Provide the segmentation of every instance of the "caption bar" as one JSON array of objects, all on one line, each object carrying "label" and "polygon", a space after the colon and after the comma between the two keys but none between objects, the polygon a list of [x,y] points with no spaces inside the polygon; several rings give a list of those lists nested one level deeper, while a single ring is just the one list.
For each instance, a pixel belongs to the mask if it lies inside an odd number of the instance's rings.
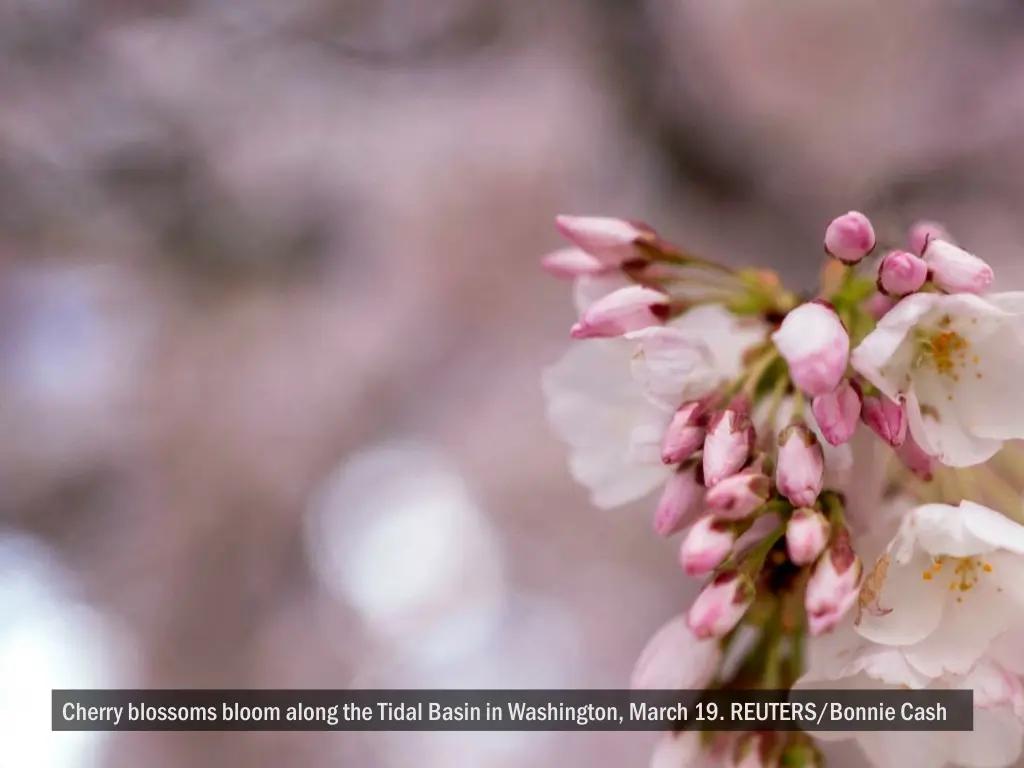
[{"label": "caption bar", "polygon": [[52,691],[52,731],[289,731],[655,731],[691,729],[726,731],[973,731],[973,693],[969,691],[722,691],[484,690],[56,690]]}]

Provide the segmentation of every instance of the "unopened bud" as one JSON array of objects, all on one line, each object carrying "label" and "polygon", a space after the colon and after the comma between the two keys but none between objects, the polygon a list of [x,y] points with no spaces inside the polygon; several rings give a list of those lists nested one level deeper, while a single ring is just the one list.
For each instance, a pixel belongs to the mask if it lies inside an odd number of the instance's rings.
[{"label": "unopened bud", "polygon": [[579,248],[609,267],[619,267],[624,263],[645,257],[642,251],[636,243],[653,240],[656,236],[653,230],[645,225],[611,217],[588,217],[561,215],[556,217],[556,226],[563,236]]},{"label": "unopened bud", "polygon": [[904,443],[907,433],[907,421],[905,405],[901,402],[896,403],[886,397],[874,396],[864,397],[862,408],[862,418],[865,424],[883,440],[893,447],[899,447]]},{"label": "unopened bud", "polygon": [[672,418],[664,436],[661,447],[661,459],[666,464],[676,464],[688,458],[703,445],[706,432],[705,427],[706,409],[701,401],[690,401],[682,405]]},{"label": "unopened bud", "polygon": [[929,268],[923,259],[909,252],[896,250],[889,253],[883,257],[879,265],[877,284],[879,291],[890,296],[901,297],[919,290],[927,280]]},{"label": "unopened bud", "polygon": [[823,302],[809,302],[798,307],[788,314],[777,331],[772,336],[772,340],[789,367],[790,378],[797,387],[813,397],[830,393],[838,386],[846,371],[850,348],[849,334],[833,308]]},{"label": "unopened bud", "polygon": [[899,448],[897,453],[905,467],[919,478],[925,481],[931,481],[938,463],[937,457],[928,454],[916,441],[908,430],[903,443]]},{"label": "unopened bud", "polygon": [[940,288],[949,293],[965,293],[980,294],[987,290],[994,280],[993,270],[985,261],[945,241],[936,239],[930,241],[922,257],[930,269],[932,281]]},{"label": "unopened bud", "polygon": [[563,278],[572,279],[584,276],[591,276],[600,274],[609,268],[599,260],[579,248],[570,247],[553,251],[541,259],[541,266],[554,276]]},{"label": "unopened bud", "polygon": [[861,393],[845,378],[833,392],[815,397],[812,402],[812,413],[824,439],[831,445],[836,446],[844,444],[850,440],[860,420],[861,408]]},{"label": "unopened bud", "polygon": [[863,303],[864,308],[875,320],[879,320],[889,312],[896,304],[896,300],[881,293],[876,293]]},{"label": "unopened bud", "polygon": [[728,524],[708,515],[697,521],[682,542],[679,555],[681,567],[688,576],[703,576],[709,574],[725,561],[731,552],[736,539],[736,534]]},{"label": "unopened bud", "polygon": [[863,564],[853,549],[848,529],[842,527],[836,533],[830,546],[815,565],[806,588],[805,601],[809,631],[812,636],[820,635],[834,628],[857,601],[863,572]]},{"label": "unopened bud", "polygon": [[822,489],[824,470],[824,458],[822,449],[812,431],[803,425],[791,425],[780,434],[776,474],[776,485],[780,493],[797,507],[812,506]]},{"label": "unopened bud", "polygon": [[690,525],[701,507],[706,488],[698,481],[694,468],[674,473],[667,482],[655,511],[654,524],[655,531],[661,536],[668,537]]},{"label": "unopened bud", "polygon": [[746,519],[767,501],[770,491],[770,478],[756,470],[748,470],[728,477],[708,490],[705,499],[705,507],[708,512],[723,520],[734,521]]},{"label": "unopened bud", "polygon": [[710,488],[739,471],[747,462],[755,441],[755,430],[749,417],[745,412],[729,408],[714,415],[711,420],[704,443],[703,464],[705,484]]},{"label": "unopened bud", "polygon": [[826,229],[824,246],[826,253],[847,264],[854,264],[859,262],[875,248],[875,232],[869,219],[862,213],[852,211],[833,220]]},{"label": "unopened bud", "polygon": [[720,573],[706,585],[696,598],[687,615],[688,625],[698,638],[722,637],[729,633],[742,619],[755,598],[755,586],[750,578],[736,570]]},{"label": "unopened bud", "polygon": [[827,546],[831,530],[830,524],[822,513],[810,508],[803,508],[795,511],[788,522],[786,532],[786,542],[787,552],[791,561],[796,565],[801,567],[810,565],[820,556]]},{"label": "unopened bud", "polygon": [[577,339],[618,337],[627,333],[659,324],[668,316],[669,300],[667,295],[659,291],[639,285],[633,285],[615,291],[597,300],[583,311],[578,322],[571,330],[570,337]]},{"label": "unopened bud", "polygon": [[910,250],[916,255],[921,256],[930,242],[934,240],[941,240],[956,245],[944,226],[936,222],[928,221],[921,221],[916,223],[911,227],[909,232]]}]

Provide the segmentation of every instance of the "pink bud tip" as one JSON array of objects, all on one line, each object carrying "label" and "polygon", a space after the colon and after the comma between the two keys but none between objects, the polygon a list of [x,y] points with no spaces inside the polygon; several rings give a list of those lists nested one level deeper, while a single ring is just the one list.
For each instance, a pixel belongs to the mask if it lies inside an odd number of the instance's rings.
[{"label": "pink bud tip", "polygon": [[674,473],[666,484],[655,511],[654,524],[655,531],[662,537],[668,537],[690,525],[699,510],[705,494],[705,490],[696,477],[695,470]]},{"label": "pink bud tip", "polygon": [[845,378],[833,392],[815,397],[812,402],[812,413],[824,439],[831,445],[836,446],[844,444],[850,440],[860,419],[861,409],[861,394]]},{"label": "pink bud tip", "polygon": [[720,574],[707,584],[697,597],[687,614],[687,620],[691,630],[698,639],[726,636],[741,620],[755,597],[755,588],[750,579],[737,571],[728,571]]},{"label": "pink bud tip", "polygon": [[794,506],[807,507],[813,505],[822,489],[824,470],[824,458],[822,449],[813,433],[803,425],[795,425],[784,430],[780,438],[776,472],[776,485],[780,494],[786,497]]},{"label": "pink bud tip", "polygon": [[869,219],[862,213],[852,211],[833,220],[826,229],[824,246],[826,253],[848,264],[854,264],[860,261],[875,248],[875,232]]},{"label": "pink bud tip", "polygon": [[696,522],[682,542],[679,555],[681,567],[688,576],[703,576],[712,572],[727,559],[736,540],[736,536],[729,526],[711,516],[706,516]]},{"label": "pink bud tip", "polygon": [[838,386],[846,371],[850,348],[849,336],[842,322],[832,307],[822,302],[809,302],[798,307],[788,314],[777,331],[772,336],[773,342],[788,365],[791,379],[797,387],[813,397],[830,393]]},{"label": "pink bud tip", "polygon": [[712,417],[704,443],[703,460],[703,469],[705,484],[710,488],[739,471],[746,464],[755,441],[755,431],[749,417],[741,411],[729,409],[718,413]]},{"label": "pink bud tip", "polygon": [[706,510],[723,520],[735,521],[747,518],[766,503],[770,490],[770,479],[765,475],[751,468],[740,473],[726,477],[709,489],[705,498]]},{"label": "pink bud tip", "polygon": [[812,564],[822,554],[828,543],[831,527],[827,520],[822,513],[808,508],[795,510],[787,525],[786,538],[787,552],[791,561],[798,566],[806,566]]},{"label": "pink bud tip", "polygon": [[869,298],[863,305],[865,309],[875,320],[879,320],[889,312],[896,304],[896,300],[881,293],[876,293]]},{"label": "pink bud tip", "polygon": [[848,530],[839,528],[832,544],[815,565],[805,593],[805,606],[807,613],[809,630],[812,636],[817,636],[833,629],[857,601],[864,566],[852,548]]},{"label": "pink bud tip", "polygon": [[553,275],[560,278],[573,279],[584,276],[591,276],[601,274],[607,271],[608,267],[599,260],[578,248],[569,247],[555,251],[542,258],[541,263],[543,268]]},{"label": "pink bud tip", "polygon": [[985,292],[991,285],[994,279],[993,270],[985,261],[943,240],[931,240],[925,250],[923,258],[930,270],[932,280],[939,288],[949,293],[964,293],[979,294]]},{"label": "pink bud tip", "polygon": [[570,334],[573,339],[602,338],[618,337],[630,332],[640,330],[662,323],[668,315],[669,299],[664,293],[644,286],[632,285],[614,291],[592,303],[583,312],[579,320],[572,328]]},{"label": "pink bud tip", "polygon": [[706,431],[704,426],[705,416],[705,409],[703,403],[699,401],[690,401],[683,404],[674,415],[665,433],[661,448],[661,457],[664,464],[676,464],[688,458],[703,445]]},{"label": "pink bud tip", "polygon": [[902,402],[896,403],[884,397],[871,396],[864,398],[862,409],[862,418],[865,424],[883,440],[893,447],[898,447],[902,445],[906,437],[907,431],[907,420],[905,406]]},{"label": "pink bud tip", "polygon": [[909,430],[904,441],[898,450],[899,457],[906,468],[924,481],[931,481],[938,464],[938,459],[928,454],[914,439]]},{"label": "pink bud tip", "polygon": [[656,234],[646,225],[638,224],[621,219],[608,217],[588,217],[561,215],[556,217],[556,228],[572,243],[608,267],[620,267],[624,262],[644,257],[642,251],[635,246],[638,241],[651,240]]},{"label": "pink bud tip", "polygon": [[877,284],[880,291],[890,296],[901,297],[919,290],[927,280],[928,274],[928,267],[922,258],[905,251],[893,251],[885,255],[879,265]]},{"label": "pink bud tip", "polygon": [[922,256],[929,242],[933,240],[942,240],[952,244],[956,244],[944,226],[936,222],[930,221],[920,221],[911,226],[909,233],[909,241],[910,249],[915,255]]}]

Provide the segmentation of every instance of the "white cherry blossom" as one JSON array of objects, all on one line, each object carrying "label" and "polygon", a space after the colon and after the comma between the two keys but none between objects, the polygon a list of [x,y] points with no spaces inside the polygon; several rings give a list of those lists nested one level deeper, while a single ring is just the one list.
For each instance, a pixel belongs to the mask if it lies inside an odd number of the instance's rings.
[{"label": "white cherry blossom", "polygon": [[1016,762],[1021,754],[1024,732],[1021,716],[1024,711],[1024,687],[1016,674],[992,658],[979,659],[965,674],[930,677],[922,674],[909,662],[901,649],[869,642],[855,632],[850,621],[833,635],[812,639],[808,644],[809,669],[793,688],[798,689],[868,689],[872,690],[915,689],[966,689],[974,692],[974,730],[969,732],[931,732],[924,739],[920,733],[901,731],[841,732],[814,732],[814,738],[826,741],[854,739],[875,768],[902,768],[908,764],[918,768],[941,768],[948,765],[964,766],[968,768],[1003,768]]},{"label": "white cherry blossom", "polygon": [[1024,437],[1024,398],[1019,397],[1024,375],[1024,292],[985,295],[921,293],[905,297],[880,320],[875,330],[852,352],[851,365],[893,402],[906,401],[909,429],[918,446],[947,465],[962,467],[982,463],[992,457],[1006,440]]},{"label": "white cherry blossom", "polygon": [[[564,358],[545,372],[543,382],[552,430],[570,446],[570,470],[575,479],[590,490],[593,504],[602,508],[613,508],[644,497],[663,484],[674,470],[661,460],[661,441],[674,412],[685,399],[703,396],[721,383],[740,374],[743,352],[765,336],[763,326],[747,327],[720,305],[695,308],[658,331],[670,331],[673,343],[685,339],[685,344],[663,346],[661,334],[653,338],[642,331],[627,338],[583,340],[572,343]],[[601,290],[615,288],[615,282],[602,278],[582,278],[576,283],[579,304],[597,297]],[[678,397],[671,399],[672,386],[678,386]],[[662,354],[667,349],[674,350],[674,356]]]},{"label": "white cherry blossom", "polygon": [[858,631],[864,638],[888,646],[900,647],[908,663],[921,673],[934,678],[944,674],[966,674],[989,650],[992,641],[1024,619],[1024,527],[981,505],[966,500],[956,507],[943,504],[926,504],[908,512],[887,552],[890,559],[887,575],[878,598],[878,605],[887,611],[864,612]]}]

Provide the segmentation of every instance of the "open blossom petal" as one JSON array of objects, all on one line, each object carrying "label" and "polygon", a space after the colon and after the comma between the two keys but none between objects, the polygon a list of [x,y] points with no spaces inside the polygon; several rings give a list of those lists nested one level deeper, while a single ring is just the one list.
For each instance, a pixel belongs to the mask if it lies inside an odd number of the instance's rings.
[{"label": "open blossom petal", "polygon": [[719,641],[712,639],[699,640],[690,629],[685,616],[678,616],[661,627],[644,648],[635,666],[631,680],[631,688],[641,690],[695,690],[704,688],[713,679],[722,657]]},{"label": "open blossom petal", "polygon": [[981,505],[963,501],[959,507],[934,503],[918,507],[906,516],[890,549],[891,561],[878,603],[890,611],[884,615],[864,614],[859,630],[861,635],[876,642],[900,647],[910,663],[924,675],[964,674],[988,652],[993,641],[1014,625],[1024,604],[1024,587],[1020,584],[1024,573],[1024,527]]},{"label": "open blossom petal", "polygon": [[880,320],[878,326],[853,352],[852,365],[894,403],[905,397],[909,430],[922,450],[951,466],[968,466],[985,461],[997,452],[1004,440],[1024,437],[1024,402],[1018,396],[1019,383],[1024,379],[1024,299],[1021,294],[998,294],[984,298],[971,295],[914,294],[904,299]]},{"label": "open blossom petal", "polygon": [[637,388],[630,374],[629,363],[633,351],[630,342],[617,340],[592,340],[573,344],[561,361],[545,372],[543,382],[548,405],[548,416],[554,432],[570,446],[570,469],[575,479],[590,490],[593,503],[598,507],[611,508],[642,498],[663,484],[671,475],[672,469],[663,464],[660,457],[660,439],[672,415],[651,404]]},{"label": "open blossom petal", "polygon": [[675,409],[684,401],[699,398],[714,388],[721,380],[721,373],[716,369],[713,355],[707,343],[701,338],[685,331],[670,327],[653,327],[627,334],[627,339],[638,342],[632,361],[632,371],[635,379],[646,396],[655,404],[665,409]]}]

